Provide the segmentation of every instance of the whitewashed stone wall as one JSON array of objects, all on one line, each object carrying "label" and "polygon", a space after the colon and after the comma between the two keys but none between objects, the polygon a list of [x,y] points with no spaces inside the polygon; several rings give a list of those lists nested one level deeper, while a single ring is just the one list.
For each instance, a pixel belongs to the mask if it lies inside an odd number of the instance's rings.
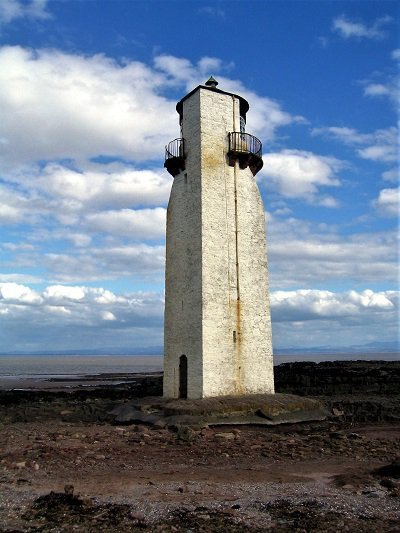
[{"label": "whitewashed stone wall", "polygon": [[168,207],[167,226],[164,391],[165,397],[179,397],[179,357],[184,353],[188,359],[188,398],[274,392],[270,312],[269,307],[264,211],[257,185],[250,170],[229,166],[227,159],[228,132],[240,130],[239,98],[202,87],[183,101],[183,117],[182,132],[186,145],[186,170],[175,178]]}]

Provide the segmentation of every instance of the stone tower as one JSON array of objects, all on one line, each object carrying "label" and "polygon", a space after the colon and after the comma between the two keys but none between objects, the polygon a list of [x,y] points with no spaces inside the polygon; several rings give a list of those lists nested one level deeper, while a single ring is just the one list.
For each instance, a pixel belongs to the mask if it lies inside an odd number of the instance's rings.
[{"label": "stone tower", "polygon": [[240,96],[218,89],[216,81],[211,77],[206,83],[195,88],[177,104],[182,136],[167,145],[165,167],[174,177],[167,213],[164,364],[164,396],[168,398],[199,398],[230,395],[243,395],[274,392],[271,326],[269,301],[264,208],[254,176],[263,166],[260,140],[245,132],[246,114],[249,108],[248,102]]}]

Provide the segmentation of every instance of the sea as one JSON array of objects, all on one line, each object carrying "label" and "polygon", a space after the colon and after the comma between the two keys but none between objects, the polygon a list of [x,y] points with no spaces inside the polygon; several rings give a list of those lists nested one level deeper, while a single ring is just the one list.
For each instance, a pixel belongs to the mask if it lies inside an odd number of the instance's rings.
[{"label": "sea", "polygon": [[[126,355],[122,356],[110,355],[48,355],[0,355],[0,389],[12,388],[14,383],[27,380],[32,381],[36,380],[41,381],[51,378],[71,378],[79,376],[94,376],[104,374],[152,373],[163,371],[163,357],[159,355]],[[278,365],[285,362],[308,361],[316,362],[342,360],[375,360],[396,361],[400,360],[398,352],[371,352],[367,353],[293,353],[274,355],[274,364]]]}]

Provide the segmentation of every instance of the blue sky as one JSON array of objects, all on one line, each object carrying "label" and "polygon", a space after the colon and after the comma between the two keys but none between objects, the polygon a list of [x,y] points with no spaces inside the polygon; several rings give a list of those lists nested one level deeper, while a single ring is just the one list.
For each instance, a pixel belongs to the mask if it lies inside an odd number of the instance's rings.
[{"label": "blue sky", "polygon": [[397,168],[398,64],[400,57],[397,1],[145,1],[1,0],[0,11],[0,352],[96,349],[132,349],[162,346],[165,211],[172,179],[163,168],[164,145],[180,134],[175,102],[211,75],[218,79],[220,88],[243,95],[250,103],[247,130],[263,141],[264,167],[257,177],[266,210],[274,344],[275,348],[324,346],[339,347],[377,342],[396,343],[398,336],[398,172]]}]

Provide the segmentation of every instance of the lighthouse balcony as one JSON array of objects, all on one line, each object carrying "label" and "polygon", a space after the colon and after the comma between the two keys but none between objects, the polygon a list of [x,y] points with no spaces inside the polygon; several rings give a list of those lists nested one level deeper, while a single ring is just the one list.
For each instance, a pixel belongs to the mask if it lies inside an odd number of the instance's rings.
[{"label": "lighthouse balcony", "polygon": [[234,166],[237,160],[239,163],[239,167],[243,169],[249,167],[253,174],[255,176],[259,170],[263,167],[262,152],[262,142],[257,138],[247,133],[241,132],[231,132],[229,135],[229,141],[228,158],[230,166]]},{"label": "lighthouse balcony", "polygon": [[165,148],[165,159],[164,166],[172,176],[176,177],[175,176],[185,169],[184,142],[184,138],[177,138],[170,142]]}]

